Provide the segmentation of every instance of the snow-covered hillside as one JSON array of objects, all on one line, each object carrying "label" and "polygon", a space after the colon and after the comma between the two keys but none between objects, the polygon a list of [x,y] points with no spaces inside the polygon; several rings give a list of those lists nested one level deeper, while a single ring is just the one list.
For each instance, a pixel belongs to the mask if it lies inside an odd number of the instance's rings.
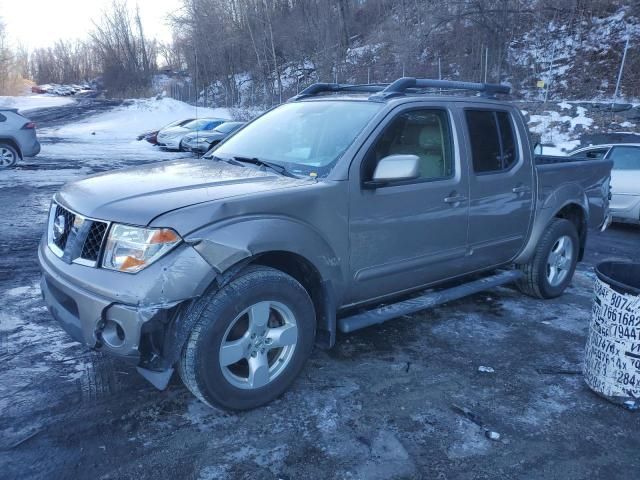
[{"label": "snow-covered hillside", "polygon": [[[551,98],[566,98],[586,100],[608,100],[612,98],[627,37],[632,48],[640,43],[640,19],[629,13],[629,7],[622,7],[611,15],[605,17],[559,18],[548,22],[545,28],[533,28],[511,42],[508,53],[508,61],[513,67],[513,73],[521,79],[521,93],[526,99],[543,98],[547,87]],[[623,72],[628,81],[638,74],[634,70],[630,54],[626,60],[626,68]],[[544,81],[545,88],[535,88],[538,80]]]}]

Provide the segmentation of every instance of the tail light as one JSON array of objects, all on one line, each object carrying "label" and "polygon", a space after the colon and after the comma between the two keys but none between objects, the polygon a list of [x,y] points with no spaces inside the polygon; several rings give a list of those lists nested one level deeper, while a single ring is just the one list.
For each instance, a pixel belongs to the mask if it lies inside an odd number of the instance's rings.
[{"label": "tail light", "polygon": [[24,129],[35,129],[36,127],[36,123],[34,122],[28,122],[21,128]]}]

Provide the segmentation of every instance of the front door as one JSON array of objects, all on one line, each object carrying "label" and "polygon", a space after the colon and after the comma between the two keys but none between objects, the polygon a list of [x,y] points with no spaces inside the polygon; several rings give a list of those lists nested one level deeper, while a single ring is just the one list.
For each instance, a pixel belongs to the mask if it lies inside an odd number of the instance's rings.
[{"label": "front door", "polygon": [[[451,114],[446,108],[426,107],[406,107],[381,126],[365,148],[362,158],[352,166],[350,204],[350,263],[353,287],[350,296],[352,303],[369,300],[413,288],[452,276],[463,271],[467,245],[468,209],[468,182],[466,173],[460,163],[459,146]],[[363,188],[363,182],[370,180],[379,159],[394,154],[414,154],[420,158],[419,178],[390,184],[374,189]]]}]

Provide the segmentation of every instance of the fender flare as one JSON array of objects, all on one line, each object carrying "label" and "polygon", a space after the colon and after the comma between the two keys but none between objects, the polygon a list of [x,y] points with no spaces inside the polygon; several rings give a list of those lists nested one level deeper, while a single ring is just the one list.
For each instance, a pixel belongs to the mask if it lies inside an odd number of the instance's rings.
[{"label": "fender flare", "polygon": [[584,222],[585,234],[581,236],[581,251],[584,247],[584,242],[586,239],[586,226],[588,225],[589,215],[588,200],[585,192],[580,186],[574,183],[570,183],[564,185],[550,193],[541,203],[534,219],[529,239],[524,248],[517,256],[513,262],[519,264],[527,263],[533,255],[541,237],[550,223],[562,210],[571,205],[579,207],[584,216]]},{"label": "fender flare", "polygon": [[0,136],[0,143],[6,143],[13,147],[17,152],[21,160],[22,158],[23,160],[23,154],[21,149],[18,143],[13,137],[7,136]]}]

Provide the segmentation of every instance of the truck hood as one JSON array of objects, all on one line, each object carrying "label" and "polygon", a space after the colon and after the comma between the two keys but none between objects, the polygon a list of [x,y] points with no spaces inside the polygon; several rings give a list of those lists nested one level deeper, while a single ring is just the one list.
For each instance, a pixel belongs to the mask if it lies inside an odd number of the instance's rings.
[{"label": "truck hood", "polygon": [[261,192],[305,184],[309,180],[284,177],[272,172],[260,170],[251,166],[238,166],[215,160],[193,160],[189,159],[157,163],[144,166],[124,169],[88,177],[82,180],[67,184],[56,196],[56,201],[66,207],[85,216],[97,219],[144,226],[150,223],[155,217],[173,210],[197,204],[245,194]]}]

